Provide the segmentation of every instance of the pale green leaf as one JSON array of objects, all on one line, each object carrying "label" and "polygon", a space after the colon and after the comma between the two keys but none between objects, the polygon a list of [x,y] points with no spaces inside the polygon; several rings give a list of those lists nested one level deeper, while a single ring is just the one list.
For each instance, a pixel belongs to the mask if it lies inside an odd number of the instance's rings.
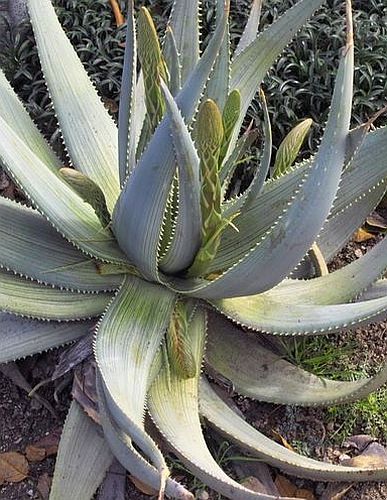
[{"label": "pale green leaf", "polygon": [[67,148],[74,166],[96,182],[106,195],[109,210],[112,210],[119,193],[118,150],[117,143],[117,128],[100,99],[81,62],[71,44],[60,25],[50,0],[28,0],[29,11],[43,71],[61,128]]},{"label": "pale green leaf", "polygon": [[75,248],[56,232],[43,216],[34,210],[5,198],[0,197],[0,208],[1,212],[0,225],[0,266],[41,282],[66,288],[87,291],[95,291],[114,290],[119,286],[122,280],[122,276],[101,276],[98,271],[97,263]]},{"label": "pale green leaf", "polygon": [[186,380],[171,373],[169,382],[166,376],[165,368],[158,376],[151,387],[149,393],[149,411],[156,425],[175,453],[186,466],[198,477],[209,486],[228,498],[239,500],[275,498],[255,493],[245,488],[225,474],[210,453],[203,436],[199,416],[198,387],[201,362],[203,352],[205,332],[205,318],[203,310],[198,309],[191,324],[191,343],[197,366],[197,375],[193,378]]},{"label": "pale green leaf", "polygon": [[62,500],[66,499],[79,500],[91,500],[102,481],[113,460],[113,456],[97,425],[84,413],[82,408],[73,400],[63,428],[49,500]]},{"label": "pale green leaf", "polygon": [[134,277],[127,277],[117,295],[106,312],[98,327],[94,347],[95,354],[102,379],[109,408],[118,424],[133,440],[152,461],[159,471],[167,471],[163,456],[153,441],[144,430],[144,412],[149,374],[153,361],[169,322],[174,307],[175,297],[173,293],[158,286]]},{"label": "pale green leaf", "polygon": [[11,125],[14,131],[37,156],[51,169],[56,170],[61,164],[60,160],[55,154],[36,126],[6,78],[2,70],[0,70],[0,115],[7,123]]},{"label": "pale green leaf", "polygon": [[261,14],[262,0],[253,0],[251,8],[249,17],[241,37],[235,50],[234,54],[234,58],[236,57],[250,45],[255,39],[258,31]]},{"label": "pale green leaf", "polygon": [[91,318],[102,314],[110,300],[111,295],[104,293],[97,294],[93,293],[80,293],[57,289],[36,283],[0,270],[0,311],[8,312],[27,317],[40,319],[65,320],[65,321]]},{"label": "pale green leaf", "polygon": [[258,431],[239,416],[217,395],[208,382],[202,379],[200,389],[200,409],[201,413],[211,425],[228,438],[242,448],[246,449],[249,453],[289,474],[314,480],[325,481],[352,481],[387,480],[387,468],[363,468],[335,465],[330,463],[318,461],[301,455],[275,442]]},{"label": "pale green leaf", "polygon": [[56,229],[79,248],[87,253],[103,260],[114,261],[121,261],[125,259],[118,247],[110,231],[103,228],[93,209],[80,198],[63,180],[59,178],[57,172],[51,169],[37,157],[15,133],[0,116],[0,158],[3,166],[21,187],[39,211],[47,218]]},{"label": "pale green leaf", "polygon": [[169,24],[173,31],[175,37],[177,50],[180,58],[181,70],[181,78],[183,85],[195,67],[199,59],[200,51],[199,46],[200,30],[199,11],[201,0],[174,0],[169,21]]},{"label": "pale green leaf", "polygon": [[[136,449],[133,445],[130,437],[117,427],[110,414],[101,383],[97,376],[97,389],[99,405],[99,414],[104,433],[105,438],[117,460],[136,478],[153,489],[158,490],[161,484],[160,479],[160,474]],[[193,500],[193,495],[186,490],[182,485],[172,479],[167,478],[165,486],[165,493],[170,497],[185,500]]]},{"label": "pale green leaf", "polygon": [[210,374],[212,369],[228,380],[234,389],[245,396],[260,400],[282,404],[292,404],[309,406],[324,405],[355,401],[364,398],[387,382],[387,363],[384,364],[378,374],[373,377],[360,379],[356,381],[344,382],[332,380],[317,376],[290,363],[281,356],[262,346],[258,334],[254,332],[246,332],[234,325],[226,319],[213,315],[210,320],[206,356]]},{"label": "pale green leaf", "polygon": [[136,32],[134,17],[134,9],[133,0],[128,0],[126,40],[125,45],[124,64],[122,76],[119,111],[118,144],[120,185],[122,186],[127,176],[134,169],[136,158],[136,149],[137,143],[136,136],[137,128],[141,129],[142,121],[137,122],[136,107],[137,97],[137,55]]},{"label": "pale green leaf", "polygon": [[235,130],[233,144],[237,139],[239,131],[246,113],[255,95],[267,72],[280,54],[297,32],[313,13],[317,9],[323,4],[323,0],[302,0],[286,11],[283,15],[268,28],[263,31],[259,36],[234,58],[231,68],[231,76],[230,89],[238,89],[241,93],[243,106],[240,119]]},{"label": "pale green leaf", "polygon": [[200,203],[200,197],[201,187],[199,175],[199,158],[189,131],[173,98],[166,85],[162,82],[162,87],[171,121],[171,130],[178,169],[178,210],[176,223],[174,229],[173,240],[160,263],[160,267],[164,272],[172,274],[186,269],[192,262],[200,246],[202,221]]},{"label": "pale green leaf", "polygon": [[95,325],[95,320],[71,322],[53,322],[41,321],[23,318],[6,313],[0,313],[0,343],[1,347],[0,358],[0,363],[4,363],[35,354],[77,340],[91,331]]}]

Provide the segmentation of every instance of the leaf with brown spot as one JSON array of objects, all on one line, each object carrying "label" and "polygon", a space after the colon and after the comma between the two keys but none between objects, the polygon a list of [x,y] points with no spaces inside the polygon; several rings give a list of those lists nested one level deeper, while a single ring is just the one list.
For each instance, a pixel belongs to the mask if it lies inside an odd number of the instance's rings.
[{"label": "leaf with brown spot", "polygon": [[25,457],[19,453],[15,452],[8,452],[0,454],[0,485],[6,482],[12,483],[16,483],[21,481],[27,477],[29,470],[29,466],[27,461]]}]

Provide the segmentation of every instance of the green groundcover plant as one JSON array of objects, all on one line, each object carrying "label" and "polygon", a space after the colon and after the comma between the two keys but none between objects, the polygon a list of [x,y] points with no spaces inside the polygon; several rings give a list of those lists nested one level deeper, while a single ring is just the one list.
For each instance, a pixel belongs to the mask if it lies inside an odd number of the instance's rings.
[{"label": "green groundcover plant", "polygon": [[386,239],[379,243],[362,258],[328,275],[323,259],[331,259],[385,194],[387,128],[370,131],[371,121],[350,131],[354,63],[351,6],[347,0],[346,41],[342,48],[330,112],[317,155],[292,168],[292,137],[283,151],[279,170],[267,181],[272,151],[270,118],[262,91],[259,96],[265,117],[264,129],[265,143],[259,158],[254,158],[255,174],[250,186],[238,197],[226,198],[229,181],[256,133],[253,129],[241,130],[245,115],[269,68],[306,20],[321,6],[323,0],[302,0],[257,36],[261,2],[254,0],[245,30],[230,58],[228,24],[229,2],[217,1],[217,24],[205,51],[200,54],[200,1],[176,0],[161,44],[148,9],[141,8],[135,25],[133,1],[129,1],[125,55],[118,128],[106,110],[59,23],[49,0],[27,1],[44,75],[58,118],[72,168],[65,166],[45,141],[2,73],[0,77],[0,162],[29,199],[33,208],[0,197],[0,345],[0,362],[7,362],[94,334],[99,419],[103,433],[74,400],[63,431],[50,499],[91,499],[115,456],[140,481],[173,498],[192,498],[192,494],[170,476],[164,456],[145,426],[145,415],[150,417],[174,453],[197,477],[224,496],[235,499],[272,498],[241,486],[223,472],[208,450],[202,433],[201,418],[256,456],[292,474],[315,479],[350,481],[387,479],[387,468],[337,466],[303,457],[266,438],[234,412],[214,390],[205,373],[228,379],[238,393],[252,398],[284,404],[326,405],[350,402],[368,395],[387,381],[387,364],[375,376],[347,383],[318,377],[288,362],[260,343],[260,332],[288,337],[326,334],[385,317],[387,308],[386,280],[380,278],[387,266]]}]

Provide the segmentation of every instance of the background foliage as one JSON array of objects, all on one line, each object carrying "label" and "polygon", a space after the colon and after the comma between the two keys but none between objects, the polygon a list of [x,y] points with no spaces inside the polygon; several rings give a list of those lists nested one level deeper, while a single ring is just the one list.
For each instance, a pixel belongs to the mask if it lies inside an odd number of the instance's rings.
[{"label": "background foliage", "polygon": [[[274,145],[278,146],[285,134],[302,118],[311,117],[317,124],[323,124],[327,115],[338,58],[344,35],[343,10],[344,2],[340,0],[328,0],[327,4],[298,35],[297,41],[288,47],[266,79],[265,86],[273,127]],[[99,91],[113,114],[117,112],[124,48],[125,27],[116,28],[108,0],[54,0],[61,21]],[[356,65],[353,125],[361,123],[387,103],[387,81],[385,77],[385,63],[387,52],[387,5],[385,0],[354,0],[353,5],[355,13]],[[0,62],[18,93],[26,103],[29,110],[41,128],[49,137],[54,146],[60,148],[60,139],[55,118],[41,73],[31,30],[27,22],[14,30],[9,30],[2,44]],[[237,41],[242,30],[249,10],[250,0],[234,0],[232,24],[233,44]],[[261,27],[266,26],[297,1],[295,0],[266,0],[264,4]],[[162,30],[166,22],[172,0],[137,0],[136,5],[148,5]],[[203,6],[206,13],[205,34],[209,32],[214,16],[213,0],[205,0]],[[315,149],[322,125],[315,125],[304,152]],[[259,103],[255,103],[250,113],[252,118],[260,119]],[[207,41],[204,35],[203,44]]]}]

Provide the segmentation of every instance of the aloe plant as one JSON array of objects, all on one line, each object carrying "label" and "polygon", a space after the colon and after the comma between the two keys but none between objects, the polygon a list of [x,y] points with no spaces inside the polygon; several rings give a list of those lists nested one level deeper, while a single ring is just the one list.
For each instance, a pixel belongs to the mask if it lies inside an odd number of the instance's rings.
[{"label": "aloe plant", "polygon": [[[227,379],[240,394],[263,401],[302,405],[329,405],[364,397],[387,381],[387,364],[373,377],[345,383],[313,376],[262,346],[260,332],[276,335],[316,335],[335,332],[385,317],[387,308],[386,280],[380,278],[387,266],[386,239],[360,259],[328,275],[323,257],[328,260],[340,249],[385,193],[387,127],[369,132],[370,123],[349,131],[352,98],[353,54],[351,7],[347,0],[347,42],[342,52],[331,109],[320,148],[314,157],[267,182],[271,158],[271,125],[262,91],[265,145],[252,183],[244,193],[229,200],[225,195],[236,165],[251,141],[252,131],[241,132],[244,117],[269,68],[303,23],[321,6],[323,0],[301,0],[263,32],[257,34],[261,1],[253,0],[250,21],[230,62],[228,23],[229,1],[218,0],[216,28],[206,49],[200,53],[199,0],[176,0],[163,42],[159,41],[149,11],[142,9],[139,16],[140,35],[136,37],[133,1],[128,2],[126,47],[118,129],[104,107],[59,24],[50,0],[27,0],[42,66],[74,171],[67,168],[46,143],[1,72],[0,77],[0,156],[2,164],[31,202],[31,208],[1,197],[0,286],[0,363],[9,361],[80,339],[94,331],[99,418],[103,434],[74,401],[63,431],[50,499],[91,499],[115,456],[134,477],[172,498],[192,498],[192,494],[170,477],[166,460],[144,424],[148,414],[177,456],[199,478],[226,497],[235,499],[272,498],[246,489],[224,473],[208,451],[201,429],[201,418],[247,450],[289,473],[320,480],[358,481],[387,479],[386,468],[354,468],[322,463],[299,455],[269,440],[241,418],[214,392],[205,372]],[[321,268],[317,278],[301,280],[308,263]],[[137,57],[143,64],[138,74]]]}]

